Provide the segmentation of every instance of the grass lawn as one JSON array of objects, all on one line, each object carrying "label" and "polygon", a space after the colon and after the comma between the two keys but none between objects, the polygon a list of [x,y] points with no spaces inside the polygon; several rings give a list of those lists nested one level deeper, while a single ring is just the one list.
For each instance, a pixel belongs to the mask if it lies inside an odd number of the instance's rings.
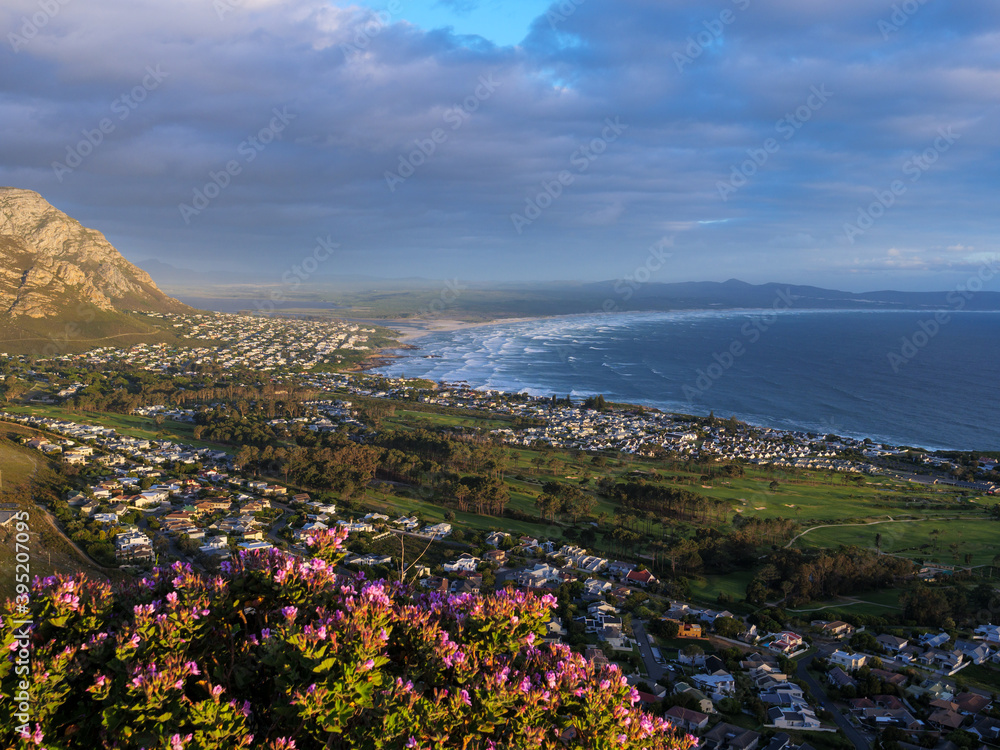
[{"label": "grass lawn", "polygon": [[978,514],[957,520],[932,520],[911,522],[889,523],[860,527],[845,526],[816,529],[797,540],[796,545],[803,548],[834,547],[844,544],[857,544],[874,548],[875,534],[881,533],[881,548],[884,552],[948,564],[965,563],[965,554],[972,554],[972,565],[987,565],[1000,551],[1000,523]]},{"label": "grass lawn", "polygon": [[475,415],[463,416],[425,411],[414,411],[397,408],[394,416],[386,418],[385,422],[395,427],[423,427],[429,429],[440,427],[455,427],[459,426],[476,428],[481,427],[497,428],[510,425],[503,420],[483,418]]},{"label": "grass lawn", "polygon": [[750,570],[720,575],[697,576],[691,579],[690,586],[692,598],[716,604],[719,594],[726,593],[736,601],[742,600],[746,594],[746,588],[756,573]]},{"label": "grass lawn", "polygon": [[76,412],[53,406],[39,406],[31,405],[6,407],[9,412],[41,416],[80,423],[95,424],[115,429],[121,434],[146,439],[164,439],[197,447],[204,447],[232,453],[236,450],[231,446],[195,439],[193,435],[193,425],[167,420],[159,427],[153,419],[136,415],[127,415],[103,412]]},{"label": "grass lawn", "polygon": [[964,681],[993,693],[1000,693],[1000,670],[993,666],[981,665],[972,665],[955,674],[955,679],[959,681]]}]

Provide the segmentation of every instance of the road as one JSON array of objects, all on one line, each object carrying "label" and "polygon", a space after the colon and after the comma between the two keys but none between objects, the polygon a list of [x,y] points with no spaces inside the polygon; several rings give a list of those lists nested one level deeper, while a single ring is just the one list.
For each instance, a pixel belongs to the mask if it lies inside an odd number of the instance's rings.
[{"label": "road", "polygon": [[633,620],[632,625],[634,636],[639,648],[641,656],[646,667],[646,671],[650,678],[651,682],[658,682],[666,671],[665,667],[657,663],[653,656],[648,637],[645,629],[643,623],[637,620]]},{"label": "road", "polygon": [[807,684],[816,699],[821,703],[822,707],[833,715],[835,722],[848,739],[853,743],[858,750],[870,750],[870,744],[868,740],[857,728],[853,726],[828,697],[823,687],[812,675],[807,672],[807,668],[812,662],[817,654],[812,654],[798,661],[796,676]]}]

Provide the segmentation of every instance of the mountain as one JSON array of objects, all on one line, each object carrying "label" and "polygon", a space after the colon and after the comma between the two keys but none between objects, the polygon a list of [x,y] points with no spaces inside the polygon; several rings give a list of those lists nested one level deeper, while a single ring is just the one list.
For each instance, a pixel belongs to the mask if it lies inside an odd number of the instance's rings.
[{"label": "mountain", "polygon": [[129,262],[97,231],[86,227],[54,207],[33,191],[0,186],[0,351],[15,351],[17,342],[61,341],[61,348],[70,349],[108,337],[124,338],[133,335],[147,336],[159,330],[154,321],[134,314],[138,312],[188,312],[190,308],[160,291],[149,275]]},{"label": "mountain", "polygon": [[977,293],[880,291],[864,293],[855,293],[802,285],[771,283],[755,285],[734,279],[724,282],[696,282],[629,284],[622,282],[600,282],[583,286],[592,300],[603,296],[619,305],[619,309],[638,310],[661,310],[715,308],[762,308],[827,309],[895,310],[968,310],[991,311],[1000,310],[1000,293],[983,291]]}]

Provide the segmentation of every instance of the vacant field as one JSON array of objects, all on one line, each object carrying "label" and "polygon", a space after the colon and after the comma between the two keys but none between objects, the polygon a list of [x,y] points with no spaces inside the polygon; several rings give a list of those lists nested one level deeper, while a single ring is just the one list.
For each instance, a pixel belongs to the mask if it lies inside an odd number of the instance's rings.
[{"label": "vacant field", "polygon": [[4,438],[0,438],[0,478],[2,482],[0,490],[27,486],[39,470],[39,464],[46,465],[48,460],[40,453],[11,442]]},{"label": "vacant field", "polygon": [[[29,540],[20,547],[16,546],[16,524],[0,531],[0,600],[15,596],[15,569],[18,553],[27,554],[30,577],[82,571],[92,574],[101,575],[87,558],[77,553],[62,533],[57,530],[48,514],[39,505],[58,492],[63,480],[48,459],[40,453],[23,447],[0,437],[0,469],[3,475],[3,488],[0,492],[0,504],[5,509],[25,512],[29,529]],[[0,430],[10,433],[9,425],[1,425]]]}]

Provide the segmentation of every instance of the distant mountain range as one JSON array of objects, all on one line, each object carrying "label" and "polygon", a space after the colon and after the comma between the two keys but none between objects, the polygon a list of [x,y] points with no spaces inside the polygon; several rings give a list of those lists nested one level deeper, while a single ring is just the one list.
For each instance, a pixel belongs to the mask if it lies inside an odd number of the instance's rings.
[{"label": "distant mountain range", "polygon": [[76,349],[110,337],[125,339],[130,336],[153,334],[159,327],[133,312],[183,312],[191,309],[160,291],[149,275],[126,260],[98,231],[87,228],[51,205],[36,192],[0,186],[0,351],[26,351],[49,354]]},{"label": "distant mountain range", "polygon": [[626,309],[756,308],[787,307],[783,300],[786,295],[792,297],[794,309],[959,309],[989,311],[1000,310],[1000,292],[981,292],[962,295],[956,292],[907,292],[887,290],[863,293],[854,293],[809,286],[773,283],[755,285],[732,279],[725,282],[650,283],[634,287],[618,282],[600,282],[583,286],[596,298],[603,296]]}]

